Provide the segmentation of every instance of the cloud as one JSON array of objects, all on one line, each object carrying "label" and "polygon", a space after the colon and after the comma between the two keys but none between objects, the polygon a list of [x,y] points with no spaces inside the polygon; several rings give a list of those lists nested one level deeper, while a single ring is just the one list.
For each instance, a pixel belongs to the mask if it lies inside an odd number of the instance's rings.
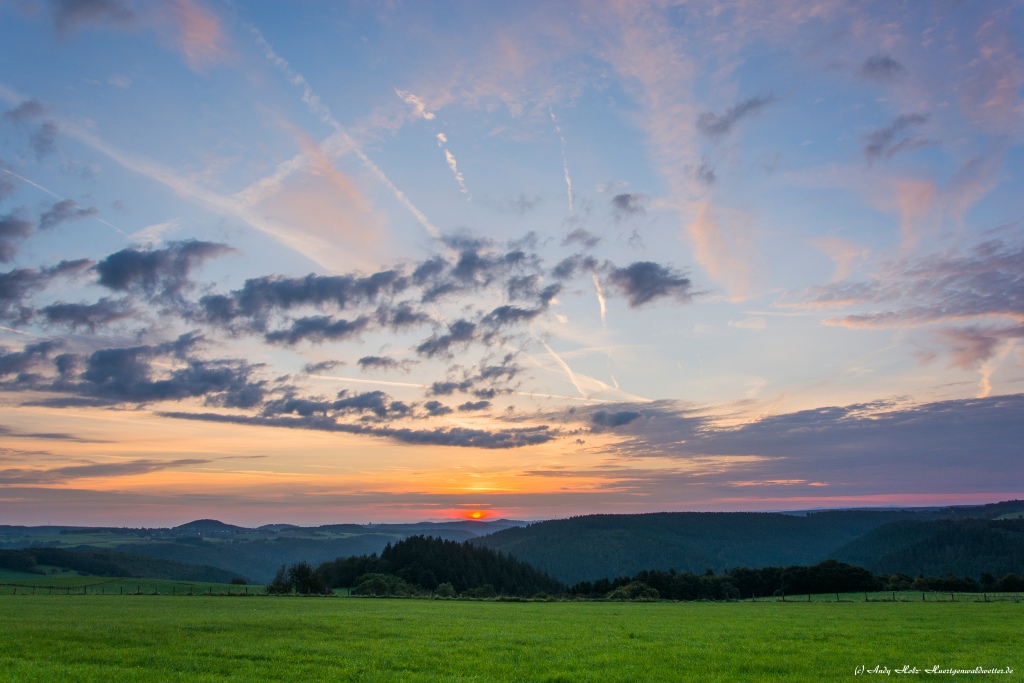
[{"label": "cloud", "polygon": [[622,193],[614,196],[610,202],[613,214],[616,220],[623,220],[635,216],[643,216],[646,212],[646,207],[650,200],[648,195],[637,193]]},{"label": "cloud", "polygon": [[683,302],[689,302],[693,296],[691,280],[670,269],[653,262],[636,262],[624,268],[612,268],[607,277],[608,281],[625,294],[631,307],[636,308],[659,298],[668,296]]},{"label": "cloud", "polygon": [[41,160],[56,150],[56,139],[59,133],[59,129],[56,123],[52,121],[45,121],[30,137],[30,144],[35,154],[37,159]]},{"label": "cloud", "polygon": [[449,414],[454,411],[449,407],[436,400],[432,400],[424,403],[424,407],[430,416],[441,416]]},{"label": "cloud", "polygon": [[319,374],[345,365],[344,361],[332,360],[311,363],[307,363],[303,368],[303,372],[307,374]]},{"label": "cloud", "polygon": [[367,329],[369,322],[368,318],[362,317],[351,320],[337,319],[327,316],[311,316],[297,319],[293,321],[290,328],[267,333],[264,338],[270,343],[283,343],[289,345],[294,345],[302,341],[311,341],[315,343],[345,340],[356,336]]},{"label": "cloud", "polygon": [[31,235],[33,228],[32,223],[24,218],[18,213],[12,213],[5,216],[0,216],[0,262],[6,263],[12,260],[18,251],[19,243]]},{"label": "cloud", "polygon": [[17,123],[25,123],[45,116],[48,110],[42,102],[35,98],[31,98],[23,101],[17,106],[3,114],[3,119],[13,121]]},{"label": "cloud", "polygon": [[890,304],[890,309],[853,314],[826,322],[843,326],[875,328],[910,327],[982,317],[1002,317],[1024,322],[1024,246],[996,239],[976,245],[966,253],[951,252],[907,259],[891,264],[877,278],[861,281],[836,283],[807,291],[801,299],[791,304],[817,307],[848,307],[867,304]]},{"label": "cloud", "polygon": [[448,149],[444,149],[446,161],[462,193],[468,193],[468,190],[465,184],[463,174],[458,169],[456,160],[453,154]]},{"label": "cloud", "polygon": [[776,102],[778,98],[771,94],[763,96],[755,96],[740,102],[726,110],[723,114],[719,115],[710,111],[701,113],[698,117],[696,123],[697,129],[705,136],[711,138],[718,138],[727,135],[739,121],[755,114],[766,107]]},{"label": "cloud", "polygon": [[92,304],[59,302],[45,306],[37,311],[49,324],[65,325],[76,331],[80,327],[87,329],[90,333],[101,327],[117,321],[128,319],[138,312],[126,299],[116,299],[103,298]]},{"label": "cloud", "polygon": [[866,144],[863,151],[866,158],[871,161],[883,158],[889,159],[896,154],[905,151],[911,151],[937,144],[936,142],[918,135],[912,135],[902,136],[903,133],[912,127],[925,124],[929,119],[928,114],[901,114],[888,125],[868,133],[865,137]]},{"label": "cloud", "polygon": [[[643,407],[649,418],[644,429],[613,444],[614,452],[645,457],[696,458],[711,456],[755,456],[757,461],[743,468],[743,479],[803,479],[857,487],[894,477],[893,492],[906,493],[906,472],[919,472],[928,483],[954,477],[960,490],[991,484],[992,471],[1019,478],[1023,466],[1018,455],[1022,431],[1020,416],[1024,410],[1024,393],[1005,396],[904,405],[888,401],[827,407],[769,416],[738,426],[720,426],[695,406],[683,406],[666,402]],[[711,479],[730,481],[736,474],[727,467]]]},{"label": "cloud", "polygon": [[63,222],[83,219],[98,214],[98,210],[94,207],[80,208],[74,200],[66,199],[56,203],[41,215],[39,223],[40,229],[50,229]]},{"label": "cloud", "polygon": [[459,405],[457,409],[461,412],[470,412],[484,410],[492,406],[491,401],[482,400],[480,401],[468,401]]},{"label": "cloud", "polygon": [[32,310],[28,307],[22,305],[26,298],[35,291],[45,288],[52,280],[62,277],[72,277],[81,273],[92,266],[93,262],[87,259],[71,261],[62,261],[54,266],[35,269],[16,269],[6,272],[0,273],[0,319],[19,321],[23,322],[31,316]]},{"label": "cloud", "polygon": [[152,297],[168,299],[176,297],[190,285],[189,277],[190,271],[207,259],[232,251],[227,245],[195,240],[169,242],[167,248],[150,250],[144,249],[127,248],[110,255],[96,265],[95,269],[99,276],[97,283],[114,291],[140,290]]},{"label": "cloud", "polygon": [[415,350],[418,354],[431,358],[439,355],[448,356],[453,345],[467,345],[476,338],[476,324],[463,319],[450,324],[446,333],[439,335],[435,334],[417,346]]},{"label": "cloud", "polygon": [[585,249],[594,248],[600,243],[601,237],[597,236],[581,227],[579,227],[568,233],[563,239],[561,243],[562,246],[569,246],[574,244],[578,244]]},{"label": "cloud", "polygon": [[558,279],[572,279],[580,272],[592,272],[596,270],[599,264],[594,257],[581,254],[577,254],[566,258],[559,262],[551,271],[552,276]]},{"label": "cloud", "polygon": [[627,425],[643,417],[641,413],[633,411],[625,410],[610,413],[606,410],[601,410],[591,414],[591,421],[595,426],[613,428]]},{"label": "cloud", "polygon": [[136,17],[127,3],[121,0],[51,0],[54,26],[60,34],[66,34],[74,32],[88,25],[110,25],[120,27],[128,26],[134,23]]},{"label": "cloud", "polygon": [[[418,118],[422,118],[426,120],[432,120],[436,117],[434,113],[427,111],[425,103],[418,97],[411,92],[395,89],[395,93],[407,104],[411,106],[413,110],[413,115]],[[447,138],[441,132],[438,137],[439,142],[446,142]]]},{"label": "cloud", "polygon": [[398,361],[390,357],[372,356],[365,356],[356,361],[362,371],[375,370],[394,370],[396,369],[407,370],[414,361]]},{"label": "cloud", "polygon": [[55,350],[59,349],[60,343],[53,341],[44,341],[34,344],[27,345],[20,351],[11,351],[5,347],[0,346],[0,377],[11,375],[19,375],[27,373],[49,359]]},{"label": "cloud", "polygon": [[877,54],[869,57],[863,62],[859,69],[859,73],[862,77],[881,82],[890,82],[898,79],[907,71],[903,65],[888,54]]},{"label": "cloud", "polygon": [[168,24],[175,28],[175,42],[177,47],[185,57],[191,68],[198,69],[208,64],[225,60],[227,53],[225,47],[226,39],[218,16],[194,0],[173,0],[160,4],[160,11],[169,18]]},{"label": "cloud", "polygon": [[188,458],[171,460],[138,459],[108,463],[92,463],[84,465],[76,465],[47,469],[8,469],[0,470],[0,485],[37,485],[61,483],[74,480],[94,478],[103,478],[125,476],[135,476],[170,469],[210,463],[213,460]]},{"label": "cloud", "polygon": [[712,187],[717,181],[717,174],[707,158],[702,158],[699,165],[688,167],[694,178],[697,182],[706,187]]},{"label": "cloud", "polygon": [[428,430],[357,424],[340,423],[328,418],[316,418],[248,417],[210,413],[163,412],[159,415],[172,418],[249,425],[256,425],[358,434],[391,439],[403,443],[493,449],[510,449],[546,443],[556,438],[557,432],[546,425],[519,429],[486,430],[463,428],[440,428]]}]

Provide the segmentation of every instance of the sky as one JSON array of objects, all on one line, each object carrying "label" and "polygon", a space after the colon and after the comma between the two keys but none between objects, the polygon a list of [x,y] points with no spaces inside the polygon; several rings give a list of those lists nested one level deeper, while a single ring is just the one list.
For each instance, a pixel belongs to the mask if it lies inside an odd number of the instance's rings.
[{"label": "sky", "polygon": [[440,520],[464,517],[546,519],[580,514],[975,504],[1024,497],[1024,66],[1024,3],[695,0],[691,2],[243,2],[239,0],[8,0],[0,4],[0,480],[0,523],[165,526],[205,517],[243,525]]}]

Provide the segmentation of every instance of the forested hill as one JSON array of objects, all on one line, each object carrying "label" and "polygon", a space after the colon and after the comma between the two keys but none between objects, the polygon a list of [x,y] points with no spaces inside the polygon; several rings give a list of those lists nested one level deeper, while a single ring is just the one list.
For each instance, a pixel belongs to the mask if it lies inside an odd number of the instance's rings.
[{"label": "forested hill", "polygon": [[[708,569],[719,572],[735,567],[811,565],[834,556],[835,552],[871,530],[893,522],[924,522],[947,518],[991,518],[1024,510],[1024,500],[991,505],[934,509],[849,510],[816,512],[803,515],[776,513],[660,513],[632,515],[596,515],[541,522],[518,528],[507,529],[471,541],[476,545],[504,551],[570,584],[634,574],[643,570],[658,569],[702,573]],[[880,571],[897,571],[850,557],[845,560],[860,563]],[[925,573],[949,573],[950,569]]]},{"label": "forested hill", "polygon": [[902,573],[913,576],[924,575],[943,576],[950,573],[960,576],[980,577],[984,573],[1000,576],[1009,573],[1020,573],[1024,568],[1024,519],[987,520],[977,519],[893,522],[872,530],[835,551],[833,555],[836,559],[860,565],[877,572]]},{"label": "forested hill", "polygon": [[44,575],[44,567],[65,569],[96,576],[165,579],[184,581],[229,582],[240,574],[208,566],[199,566],[107,550],[87,549],[34,548],[22,550],[0,550],[0,568],[21,572]]}]

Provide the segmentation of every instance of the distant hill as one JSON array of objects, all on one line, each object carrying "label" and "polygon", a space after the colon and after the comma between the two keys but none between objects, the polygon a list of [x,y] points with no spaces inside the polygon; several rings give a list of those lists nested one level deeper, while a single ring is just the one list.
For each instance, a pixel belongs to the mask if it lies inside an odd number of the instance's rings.
[{"label": "distant hill", "polygon": [[1024,519],[953,519],[930,521],[905,521],[889,523],[873,530],[834,551],[833,556],[837,559],[859,565],[876,572],[903,573],[912,576],[942,576],[950,573],[977,578],[984,572],[998,576],[1024,572]]},{"label": "distant hill", "polygon": [[[949,508],[823,511],[800,515],[777,513],[658,513],[634,515],[593,515],[541,522],[501,531],[472,541],[476,545],[504,551],[570,584],[631,575],[644,570],[669,570],[700,573],[710,569],[720,573],[728,568],[811,565],[835,556],[835,552],[871,530],[893,522],[922,522],[948,518],[967,519],[973,517],[988,519],[1024,509],[1024,500],[988,505]],[[855,564],[866,564],[852,557],[840,558]],[[945,574],[954,569],[926,573]]]},{"label": "distant hill", "polygon": [[96,576],[159,579],[205,582],[227,583],[241,574],[208,566],[198,566],[107,550],[50,548],[36,548],[21,550],[0,550],[0,568],[30,573],[43,573],[39,566],[62,568]]},{"label": "distant hill", "polygon": [[414,535],[431,535],[459,542],[524,523],[513,520],[459,520],[405,524],[341,524],[306,527],[288,524],[269,524],[253,529],[224,523],[216,520],[202,519],[171,528],[98,528],[61,526],[39,527],[0,526],[0,548],[81,547],[109,550],[165,560],[212,567],[262,583],[268,583],[281,565],[304,561],[317,563],[341,557],[382,552],[386,545]]},{"label": "distant hill", "polygon": [[195,533],[204,534],[231,534],[250,531],[248,528],[227,524],[214,519],[201,519],[177,526],[172,528],[172,531],[191,534]]}]

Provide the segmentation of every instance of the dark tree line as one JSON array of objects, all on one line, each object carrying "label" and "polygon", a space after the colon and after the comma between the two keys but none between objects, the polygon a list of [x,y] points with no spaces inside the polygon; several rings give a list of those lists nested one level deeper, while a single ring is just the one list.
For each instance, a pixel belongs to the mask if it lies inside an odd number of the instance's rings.
[{"label": "dark tree line", "polygon": [[[972,592],[988,591],[1013,592],[1024,590],[1024,578],[1011,573],[999,578],[984,573],[982,584],[971,578],[959,578],[955,576],[913,578],[904,574],[874,574],[866,569],[834,560],[828,560],[813,566],[767,567],[754,569],[743,567],[716,574],[710,569],[703,574],[669,571],[641,571],[631,576],[575,584],[570,590],[570,595],[585,598],[641,599],[700,600],[723,600],[786,595],[910,590]],[[656,591],[657,595],[642,592],[645,588]]]}]

